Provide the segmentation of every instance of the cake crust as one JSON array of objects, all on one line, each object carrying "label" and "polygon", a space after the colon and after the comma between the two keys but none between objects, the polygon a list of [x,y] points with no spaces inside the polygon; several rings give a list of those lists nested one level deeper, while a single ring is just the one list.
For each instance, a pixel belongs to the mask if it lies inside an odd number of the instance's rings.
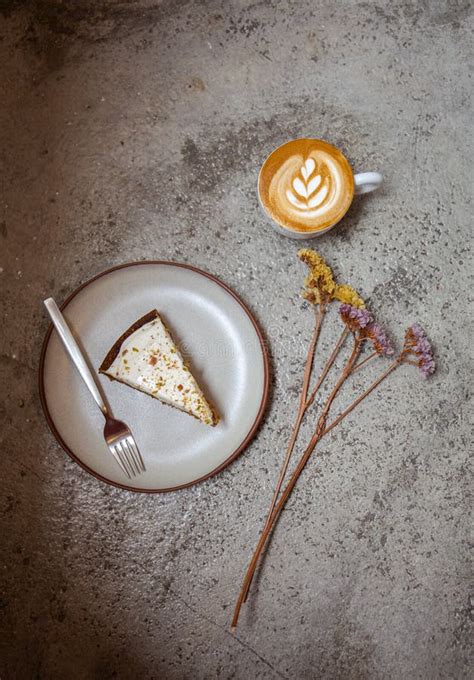
[{"label": "cake crust", "polygon": [[99,373],[105,373],[110,367],[119,354],[122,345],[125,340],[137,330],[147,323],[155,319],[159,316],[157,310],[152,310],[132,324],[117,340],[112,347],[104,359],[99,369]]}]

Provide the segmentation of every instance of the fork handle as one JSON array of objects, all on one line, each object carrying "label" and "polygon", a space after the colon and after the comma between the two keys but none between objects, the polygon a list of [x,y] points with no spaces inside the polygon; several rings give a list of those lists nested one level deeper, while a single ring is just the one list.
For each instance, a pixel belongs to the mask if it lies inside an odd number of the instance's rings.
[{"label": "fork handle", "polygon": [[98,387],[95,379],[65,319],[53,298],[48,298],[43,302],[51,318],[53,324],[64,346],[78,371],[97,404],[106,418],[108,416],[108,409],[105,403]]}]

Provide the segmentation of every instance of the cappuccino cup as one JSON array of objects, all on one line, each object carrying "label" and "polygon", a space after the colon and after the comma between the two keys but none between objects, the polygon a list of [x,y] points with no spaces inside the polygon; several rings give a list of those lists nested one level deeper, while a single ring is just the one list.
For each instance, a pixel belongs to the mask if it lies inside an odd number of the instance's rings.
[{"label": "cappuccino cup", "polygon": [[379,187],[382,182],[382,175],[377,172],[367,172],[354,174],[348,161],[341,151],[329,143],[319,139],[303,138],[290,141],[279,147],[270,154],[263,164],[258,177],[258,194],[261,205],[270,218],[275,229],[280,233],[292,238],[301,239],[313,238],[326,232],[337,224],[347,212],[355,194],[369,193]]}]

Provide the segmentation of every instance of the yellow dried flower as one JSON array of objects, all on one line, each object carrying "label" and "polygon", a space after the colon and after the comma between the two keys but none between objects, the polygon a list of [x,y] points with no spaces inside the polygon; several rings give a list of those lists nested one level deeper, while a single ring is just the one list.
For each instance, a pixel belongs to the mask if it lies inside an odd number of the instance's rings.
[{"label": "yellow dried flower", "polygon": [[312,275],[308,274],[305,278],[304,283],[304,288],[301,294],[303,298],[304,298],[313,304],[321,304],[321,295],[319,290],[316,286],[312,285],[313,283]]},{"label": "yellow dried flower", "polygon": [[365,308],[365,302],[353,288],[350,285],[344,284],[342,285],[336,285],[334,294],[334,298],[342,303],[345,303],[360,309]]},{"label": "yellow dried flower", "polygon": [[316,252],[310,249],[302,249],[297,253],[300,259],[309,266],[310,270],[304,281],[304,290],[302,294],[303,297],[314,304],[318,304],[330,302],[334,297],[336,286],[331,269],[320,255]]},{"label": "yellow dried flower", "polygon": [[325,261],[323,259],[316,251],[307,248],[303,248],[298,251],[298,257],[306,264],[311,268],[315,268]]},{"label": "yellow dried flower", "polygon": [[335,299],[356,308],[365,308],[365,302],[353,288],[346,284],[339,285],[335,283],[332,271],[321,256],[315,251],[307,248],[303,248],[298,253],[298,257],[308,266],[310,270],[304,281],[304,289],[301,296],[313,304],[326,304]]}]

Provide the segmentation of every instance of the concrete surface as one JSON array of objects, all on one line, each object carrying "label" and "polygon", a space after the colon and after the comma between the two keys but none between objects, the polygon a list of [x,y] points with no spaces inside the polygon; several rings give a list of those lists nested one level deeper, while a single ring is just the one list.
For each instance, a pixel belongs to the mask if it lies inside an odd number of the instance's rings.
[{"label": "concrete surface", "polygon": [[[133,679],[292,678],[410,679],[467,678],[469,621],[468,488],[470,341],[467,322],[472,140],[470,133],[470,22],[468,1],[433,2],[219,1],[0,1],[1,198],[0,213],[1,376],[1,678]],[[95,481],[68,459],[48,431],[41,412],[36,385],[40,345],[48,324],[40,301],[50,294],[61,300],[81,282],[110,265],[137,258],[167,258],[192,263],[221,277],[248,302],[266,332],[272,352],[274,389],[264,426],[246,453],[215,479],[178,493],[154,497],[128,494]],[[324,137],[343,148],[357,169],[382,169],[387,182],[378,194],[356,200],[343,224],[315,244],[339,273],[365,293],[378,316],[399,338],[408,323],[418,319],[428,330],[437,350],[438,373],[426,383],[405,367],[320,447],[280,522],[260,577],[235,638],[229,632],[230,615],[244,568],[260,528],[282,456],[302,372],[292,344],[309,336],[311,316],[298,296],[303,270],[295,257],[297,244],[273,233],[258,206],[255,190],[258,167],[268,152],[285,140],[304,135]],[[337,336],[336,321],[328,325],[325,346]]]}]

